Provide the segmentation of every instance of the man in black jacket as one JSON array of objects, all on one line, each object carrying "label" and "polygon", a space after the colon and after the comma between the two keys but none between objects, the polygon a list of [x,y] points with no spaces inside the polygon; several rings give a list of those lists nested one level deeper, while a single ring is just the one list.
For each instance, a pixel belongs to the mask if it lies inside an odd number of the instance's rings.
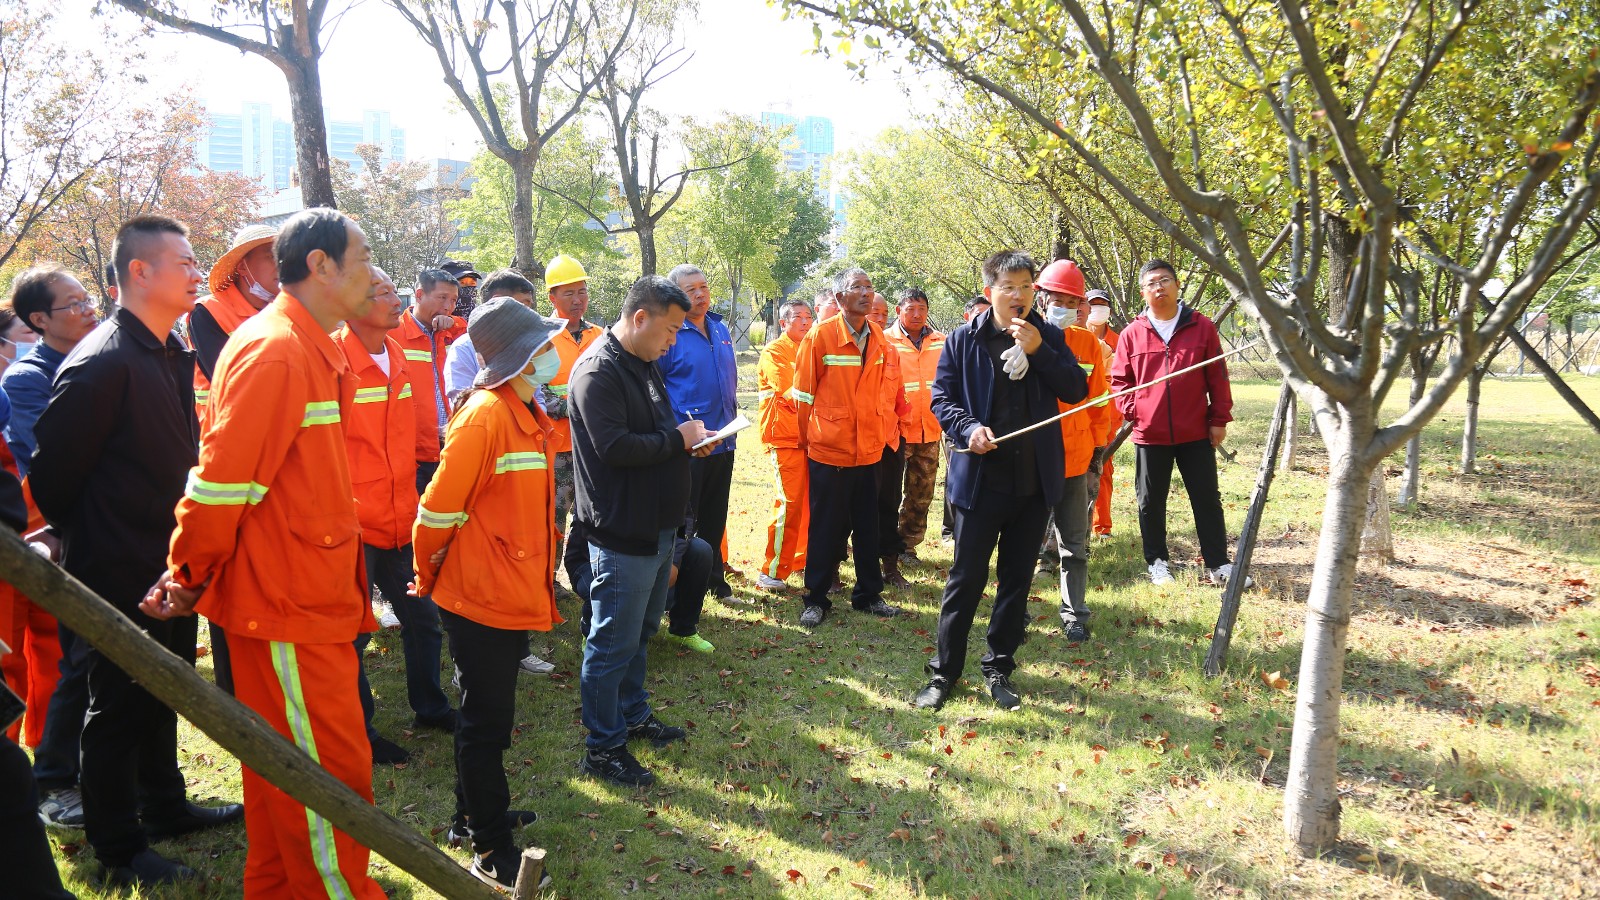
[{"label": "man in black jacket", "polygon": [[[200,278],[184,225],[164,216],[132,218],[119,229],[114,247],[121,306],[74,349],[57,374],[51,400],[36,426],[37,449],[29,480],[38,509],[63,537],[63,567],[174,653],[193,664],[197,626],[193,617],[158,622],[137,609],[149,585],[166,570],[168,544],[189,470],[198,460],[198,430],[193,401],[194,357],[171,332],[177,319],[194,305]],[[243,818],[239,804],[210,809],[189,804],[177,759],[175,714],[94,649],[87,658],[89,705],[80,745],[86,836],[112,883],[153,885],[198,878],[196,871],[151,851],[147,839],[172,837]]]},{"label": "man in black jacket", "polygon": [[569,400],[577,494],[577,518],[588,541],[593,580],[589,593],[590,623],[580,683],[583,721],[589,732],[581,770],[619,784],[638,787],[654,783],[654,776],[627,751],[628,740],[648,737],[657,747],[685,736],[683,728],[665,725],[653,715],[645,687],[647,643],[658,629],[668,591],[675,533],[687,511],[691,483],[689,457],[708,454],[716,445],[690,450],[707,436],[702,421],[677,422],[656,360],[670,349],[691,305],[685,294],[666,278],[646,275],[630,288],[618,322],[572,367]]}]

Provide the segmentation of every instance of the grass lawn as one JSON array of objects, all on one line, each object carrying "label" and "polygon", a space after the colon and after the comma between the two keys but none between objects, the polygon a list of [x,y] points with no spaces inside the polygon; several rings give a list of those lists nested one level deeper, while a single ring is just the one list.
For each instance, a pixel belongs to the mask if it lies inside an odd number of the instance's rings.
[{"label": "grass lawn", "polygon": [[[913,711],[906,700],[922,681],[950,551],[937,544],[938,501],[912,589],[889,597],[911,613],[890,622],[855,614],[843,603],[814,635],[797,628],[798,595],[774,599],[736,578],[736,591],[760,604],[738,608],[708,600],[700,632],[718,648],[710,657],[653,648],[649,681],[661,718],[690,727],[688,742],[638,754],[659,776],[654,790],[632,792],[580,777],[579,642],[572,622],[534,640],[534,651],[558,664],[555,678],[522,677],[518,732],[505,759],[517,805],[542,814],[520,839],[546,848],[560,896],[821,897],[1600,896],[1600,610],[1593,593],[1600,556],[1600,443],[1540,380],[1485,384],[1478,477],[1454,476],[1463,410],[1458,399],[1425,433],[1422,503],[1396,515],[1397,564],[1363,572],[1348,660],[1340,763],[1344,843],[1320,860],[1286,853],[1279,823],[1309,568],[1321,512],[1325,460],[1315,439],[1304,438],[1296,470],[1276,481],[1256,557],[1259,588],[1247,593],[1226,675],[1210,680],[1200,673],[1219,598],[1190,573],[1162,590],[1146,582],[1133,510],[1131,449],[1117,458],[1114,539],[1095,545],[1090,575],[1094,641],[1071,647],[1061,637],[1052,572],[1035,579],[1035,614],[1015,684],[1026,694],[1021,712],[1001,712],[988,701],[976,671],[987,604],[969,650],[969,678],[942,712]],[[446,735],[408,732],[398,634],[382,633],[368,655],[382,732],[414,751],[409,766],[374,771],[378,805],[441,843],[453,807],[451,746]],[[1222,488],[1231,528],[1243,521],[1276,386],[1243,383],[1229,440],[1239,462],[1222,464]],[[753,440],[740,446],[730,527],[733,564],[752,580],[765,542],[771,470]],[[181,896],[237,895],[246,843],[243,827],[157,847],[204,871],[208,884]],[[195,798],[239,799],[238,763],[185,724],[180,749]],[[80,896],[99,897],[81,832],[53,831],[63,870]],[[1197,556],[1187,506],[1175,479],[1172,550],[1180,562]],[[431,895],[396,867],[375,857],[375,876],[402,897]],[[1600,379],[1575,382],[1590,404],[1600,403]]]}]

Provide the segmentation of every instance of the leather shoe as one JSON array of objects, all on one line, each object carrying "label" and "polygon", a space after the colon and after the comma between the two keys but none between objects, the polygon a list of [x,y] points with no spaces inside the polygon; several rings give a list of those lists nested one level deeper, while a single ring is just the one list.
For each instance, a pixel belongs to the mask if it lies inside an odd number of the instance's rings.
[{"label": "leather shoe", "polygon": [[949,680],[941,676],[933,676],[925,687],[915,695],[912,701],[912,705],[917,708],[929,708],[937,710],[943,707],[951,692],[951,686]]},{"label": "leather shoe", "polygon": [[373,763],[379,765],[394,765],[409,762],[409,752],[393,742],[381,736],[374,736],[371,741]]},{"label": "leather shoe", "polygon": [[992,698],[998,707],[1008,710],[1016,710],[1021,708],[1021,697],[1011,683],[1008,675],[997,672],[989,672],[984,675]]},{"label": "leather shoe", "polygon": [[195,870],[181,863],[166,858],[147,848],[134,855],[125,865],[103,868],[103,878],[108,884],[120,887],[151,887],[199,880],[200,876]]},{"label": "leather shoe", "polygon": [[456,727],[457,719],[457,713],[455,709],[448,709],[445,714],[435,717],[415,716],[413,723],[414,728],[435,730],[448,733],[453,733]]},{"label": "leather shoe", "polygon": [[145,830],[150,840],[165,840],[212,828],[218,827],[242,820],[244,809],[241,804],[227,804],[217,807],[204,807],[186,802],[184,812],[177,817],[145,822]]},{"label": "leather shoe", "polygon": [[1066,638],[1069,643],[1083,643],[1089,641],[1090,637],[1090,633],[1086,625],[1075,622],[1067,625],[1065,634]]}]

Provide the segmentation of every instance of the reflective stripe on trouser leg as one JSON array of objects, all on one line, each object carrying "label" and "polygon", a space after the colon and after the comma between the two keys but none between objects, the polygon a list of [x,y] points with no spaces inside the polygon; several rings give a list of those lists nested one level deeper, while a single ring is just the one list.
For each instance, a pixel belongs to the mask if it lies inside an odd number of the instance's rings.
[{"label": "reflective stripe on trouser leg", "polygon": [[[270,645],[272,663],[284,697],[284,710],[292,741],[314,761],[321,762],[317,749],[301,680],[295,644],[272,641]],[[350,900],[354,895],[339,868],[332,825],[312,808],[305,807],[312,856],[328,896],[337,900]]]}]

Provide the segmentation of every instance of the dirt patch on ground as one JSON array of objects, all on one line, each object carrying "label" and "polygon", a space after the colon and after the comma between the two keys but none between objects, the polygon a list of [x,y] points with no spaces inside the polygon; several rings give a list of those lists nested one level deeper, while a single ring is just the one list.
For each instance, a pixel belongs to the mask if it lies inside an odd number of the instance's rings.
[{"label": "dirt patch on ground", "polygon": [[[1432,632],[1475,630],[1551,620],[1596,598],[1590,570],[1499,542],[1462,542],[1395,537],[1396,562],[1385,567],[1363,565],[1356,582],[1354,610],[1356,617],[1391,625],[1416,627]],[[1267,590],[1305,602],[1319,535],[1308,523],[1272,536],[1261,537],[1252,562],[1252,574]]]}]

